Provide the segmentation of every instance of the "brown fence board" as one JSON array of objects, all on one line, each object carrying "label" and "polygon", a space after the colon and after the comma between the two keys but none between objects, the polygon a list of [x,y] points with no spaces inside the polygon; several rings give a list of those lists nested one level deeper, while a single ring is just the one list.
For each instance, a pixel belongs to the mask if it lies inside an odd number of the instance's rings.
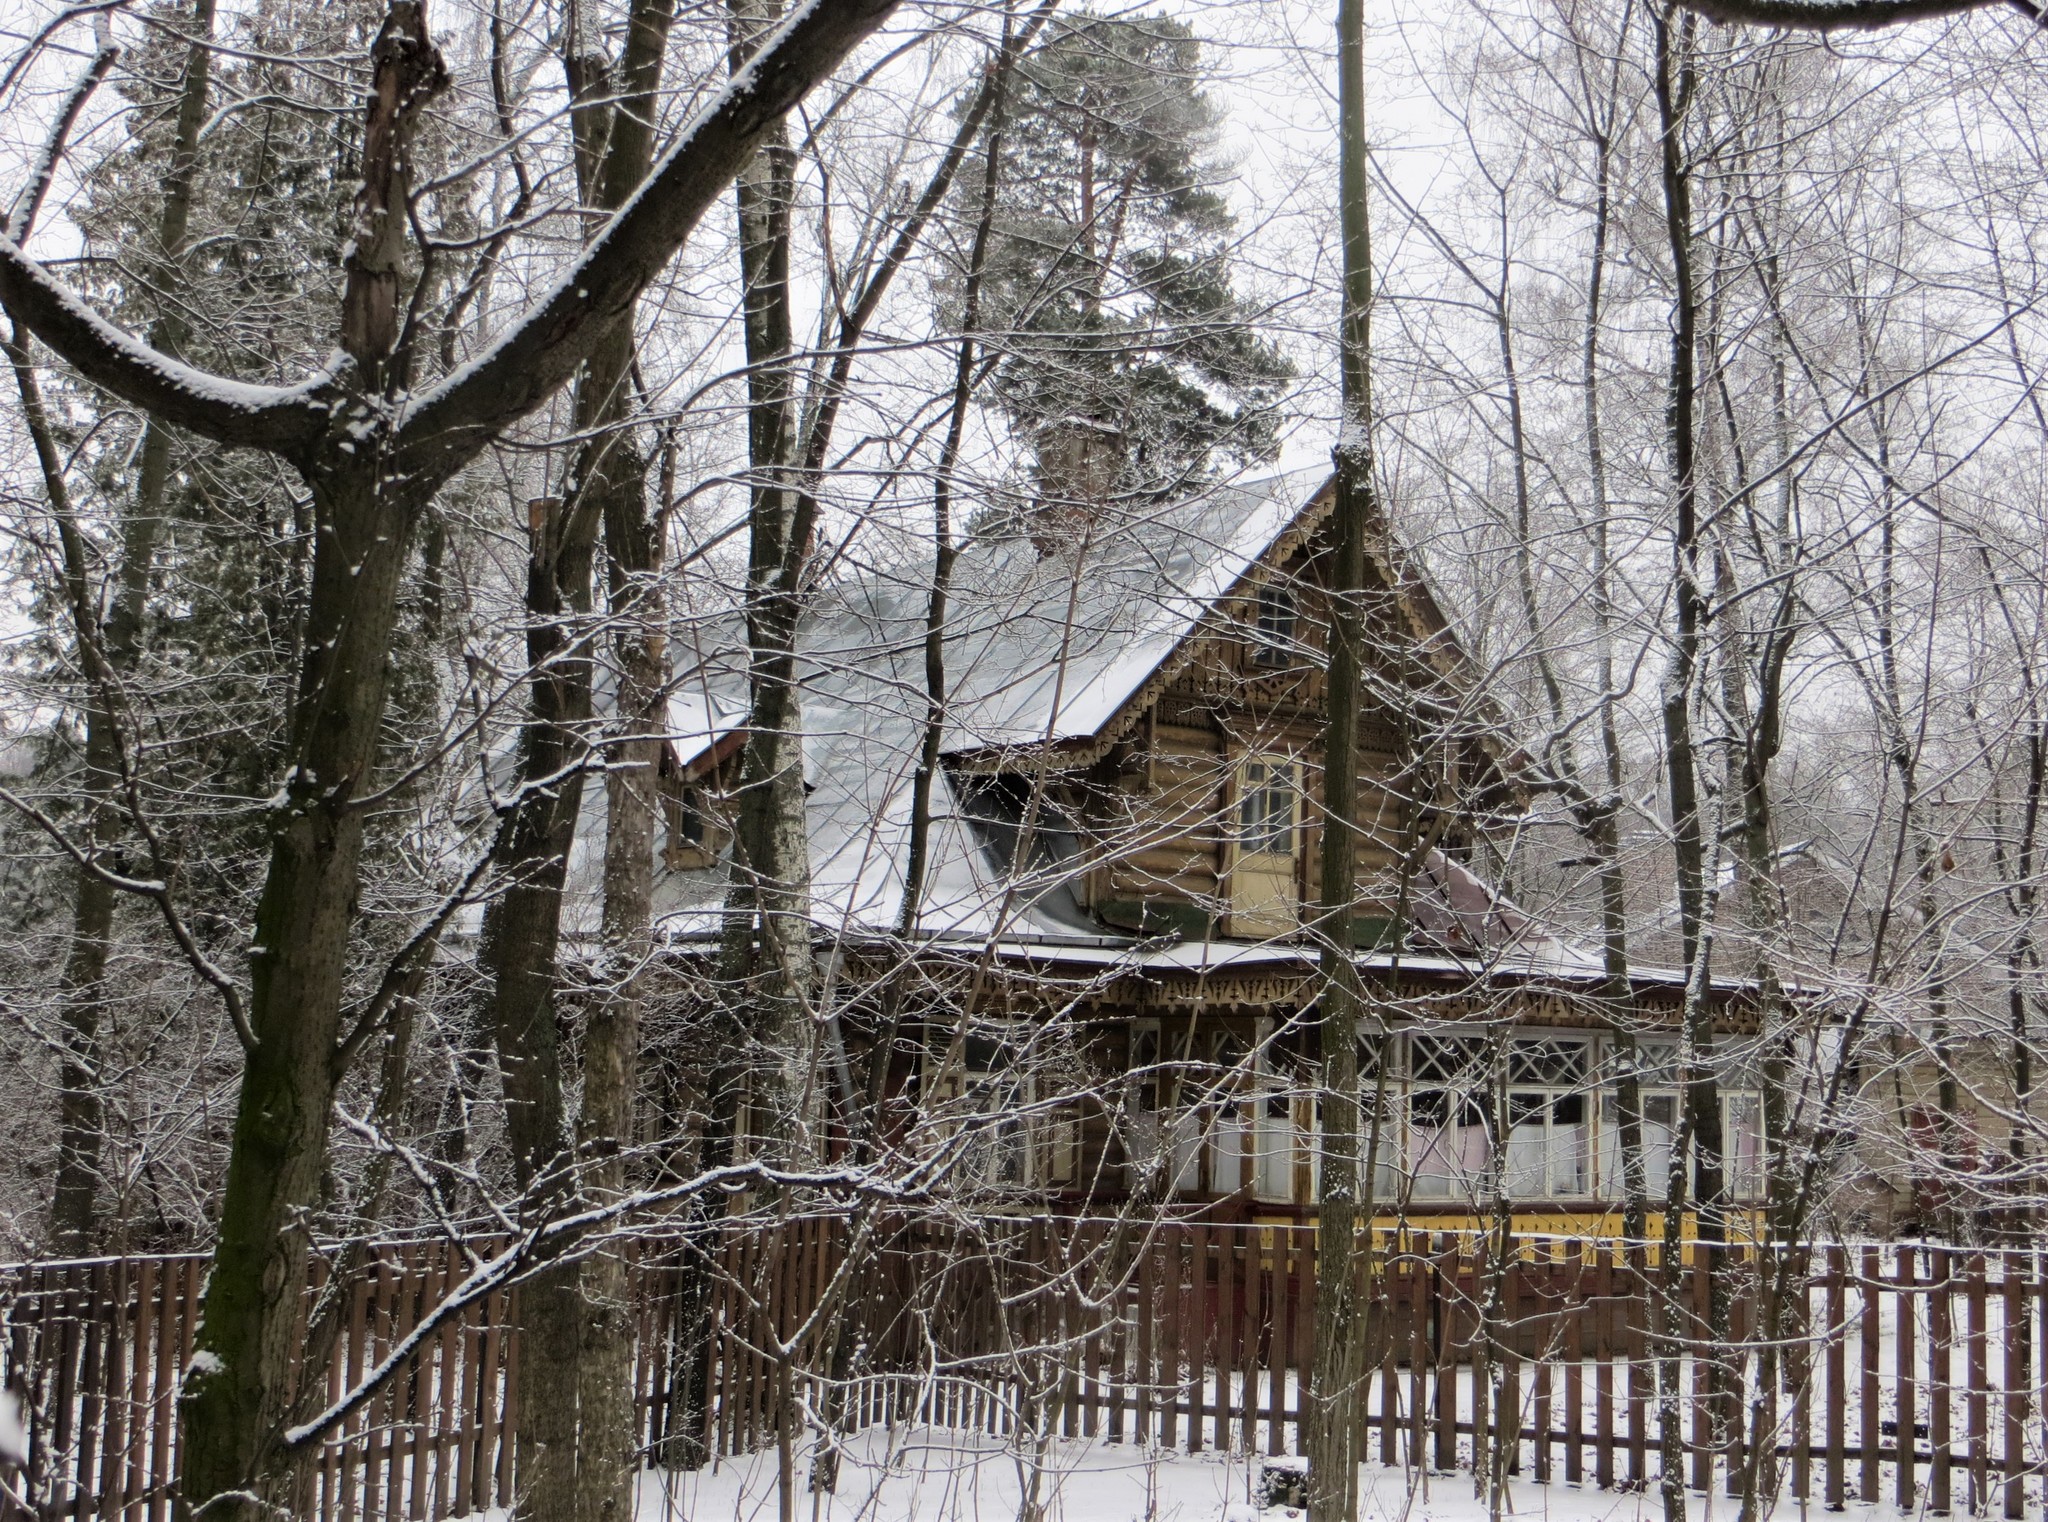
[{"label": "brown fence board", "polygon": [[1952,1259],[1947,1254],[1930,1254],[1930,1282],[1933,1291],[1926,1296],[1929,1315],[1930,1374],[1927,1388],[1931,1405],[1929,1425],[1932,1454],[1930,1469],[1930,1506],[1937,1513],[1947,1513],[1952,1505],[1951,1396],[1953,1385],[1953,1350],[1951,1305]]},{"label": "brown fence board", "polygon": [[2006,1518],[2024,1517],[2024,1479],[2026,1468],[2024,1449],[2025,1419],[2031,1382],[2032,1345],[2025,1292],[2027,1255],[2009,1250],[2001,1255],[2001,1295],[2003,1322],[2001,1370],[2003,1507]]}]

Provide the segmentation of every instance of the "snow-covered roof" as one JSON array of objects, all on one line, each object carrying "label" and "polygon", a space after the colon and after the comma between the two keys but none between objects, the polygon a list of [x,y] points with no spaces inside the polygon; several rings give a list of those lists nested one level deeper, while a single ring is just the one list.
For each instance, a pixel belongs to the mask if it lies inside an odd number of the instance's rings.
[{"label": "snow-covered roof", "polygon": [[719,752],[726,744],[735,740],[745,728],[747,712],[744,693],[727,684],[716,684],[702,669],[679,679],[667,702],[668,742],[686,766]]},{"label": "snow-covered roof", "polygon": [[[1065,552],[1042,556],[1027,538],[982,537],[962,547],[951,584],[945,649],[949,704],[943,747],[951,756],[1090,739],[1102,731],[1259,563],[1309,533],[1323,512],[1325,473],[1307,471],[1210,491],[1196,498],[1148,507]],[[924,739],[928,559],[860,567],[824,588],[801,629],[803,737],[814,920],[828,938],[890,936],[900,928],[915,771]],[[1038,817],[1030,871],[1012,873],[1017,807],[957,766],[935,777],[929,866],[913,936],[1103,965],[1191,972],[1252,961],[1313,962],[1314,952],[1302,944],[1191,940],[1172,946],[1104,930],[1074,895],[1076,845],[1049,811]],[[1576,980],[1600,976],[1598,955],[1534,920],[1456,862],[1433,852],[1416,887],[1410,916],[1432,953],[1403,953],[1403,964],[1418,971],[1439,950],[1445,970],[1492,970]],[[697,667],[681,680],[672,710],[676,753],[685,766],[698,764],[744,723],[744,664],[730,649],[736,630],[699,628]],[[658,870],[656,908],[663,933],[684,939],[716,934],[723,872]],[[602,839],[602,787],[589,788],[571,881],[595,897]]]},{"label": "snow-covered roof", "polygon": [[960,699],[950,707],[946,748],[950,753],[1094,737],[1192,633],[1201,619],[1290,531],[1305,532],[1326,473],[1317,470],[1215,489],[1190,500],[1138,510],[1067,553],[1040,558],[1028,539],[987,543],[962,557],[956,569],[963,616],[948,646],[948,668],[959,673]]}]

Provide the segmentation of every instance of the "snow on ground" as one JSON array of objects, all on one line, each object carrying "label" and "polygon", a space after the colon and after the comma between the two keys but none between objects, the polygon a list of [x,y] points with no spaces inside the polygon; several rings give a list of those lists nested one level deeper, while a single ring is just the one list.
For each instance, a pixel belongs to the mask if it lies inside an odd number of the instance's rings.
[{"label": "snow on ground", "polygon": [[[837,1495],[814,1497],[803,1488],[807,1465],[798,1460],[794,1522],[1016,1522],[1030,1469],[1006,1441],[920,1427],[890,1435],[876,1429],[851,1441]],[[1047,1452],[1039,1482],[1043,1522],[1302,1522],[1300,1511],[1277,1507],[1261,1512],[1251,1503],[1260,1461],[1230,1455],[1163,1452],[1087,1440],[1056,1441]],[[768,1452],[729,1459],[696,1473],[648,1472],[640,1482],[637,1522],[780,1522],[775,1454]],[[1362,1467],[1363,1517],[1388,1522],[1491,1522],[1467,1472],[1418,1476],[1372,1464]],[[1549,1522],[1663,1522],[1657,1495],[1520,1481],[1513,1482],[1505,1516]],[[1778,1522],[1903,1522],[1897,1508],[1851,1502],[1844,1513],[1825,1513],[1817,1500],[1805,1508],[1789,1496],[1777,1507]],[[1691,1522],[1734,1522],[1738,1507],[1730,1498],[1687,1494]]]}]

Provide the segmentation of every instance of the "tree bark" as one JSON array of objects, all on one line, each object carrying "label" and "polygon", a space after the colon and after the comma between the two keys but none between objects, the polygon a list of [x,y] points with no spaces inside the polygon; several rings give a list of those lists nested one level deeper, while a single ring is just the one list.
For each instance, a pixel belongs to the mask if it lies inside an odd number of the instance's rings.
[{"label": "tree bark", "polygon": [[354,912],[363,815],[351,803],[374,763],[409,522],[402,504],[378,492],[374,457],[351,471],[334,468],[312,483],[317,544],[308,613],[308,638],[288,751],[293,763],[271,821],[269,866],[256,917],[250,1009],[255,1045],[245,1066],[196,1360],[181,1393],[186,1425],[181,1492],[186,1507],[253,1519],[261,1514],[261,1480],[274,1466],[279,1425],[288,1410],[298,1305],[305,1281],[309,1208],[318,1196],[338,1069],[336,1058],[349,931]]},{"label": "tree bark", "polygon": [[[584,1033],[584,1089],[572,1153],[556,1017],[563,887],[580,810],[592,727],[592,583],[597,533],[605,526],[616,564],[626,522],[643,514],[645,466],[628,429],[633,336],[629,317],[601,342],[580,376],[574,412],[577,431],[589,441],[578,454],[567,504],[536,503],[527,605],[533,710],[522,735],[519,818],[500,870],[510,882],[487,916],[483,956],[494,975],[493,1009],[525,1212],[539,1220],[587,1199],[589,1188],[617,1192],[620,1151],[630,1140],[638,1025],[637,988],[616,989],[600,978]],[[629,1321],[623,1261],[602,1251],[591,1258],[550,1266],[535,1277],[524,1297],[524,1334],[544,1352],[524,1385],[517,1424],[528,1482],[520,1498],[521,1516],[599,1520],[630,1512],[633,1462]],[[603,213],[614,210],[648,172],[657,89],[673,10],[667,0],[643,0],[633,8],[617,80],[605,59],[572,36],[566,56],[579,182],[585,202]],[[612,968],[621,863],[638,793],[608,771],[604,969]],[[629,671],[618,686],[619,722],[644,734],[647,700],[631,687]],[[652,827],[637,820],[643,876],[651,887]]]},{"label": "tree bark", "polygon": [[[606,751],[607,820],[600,960],[584,1036],[582,1105],[577,1136],[584,1196],[598,1203],[619,1199],[629,1188],[627,1161],[634,1140],[641,1023],[651,939],[657,786],[668,679],[661,584],[665,500],[649,503],[647,459],[631,425],[634,332],[623,322],[587,364],[584,383],[598,401],[582,487],[600,503],[609,564],[607,584],[615,678],[615,712]],[[623,1244],[604,1247],[582,1262],[577,1522],[631,1522],[638,1460],[633,1379],[635,1313]],[[651,160],[661,72],[673,13],[673,0],[643,0],[635,5],[618,76],[618,104],[609,115],[601,206],[612,209],[644,178]]]},{"label": "tree bark", "polygon": [[1647,1185],[1642,1148],[1642,1102],[1635,1029],[1637,1020],[1629,962],[1625,871],[1621,857],[1620,816],[1624,798],[1624,760],[1618,735],[1611,552],[1611,509],[1601,408],[1600,353],[1607,253],[1613,213],[1613,127],[1621,52],[1618,45],[1607,97],[1608,117],[1595,127],[1595,199],[1581,363],[1593,545],[1593,605],[1599,697],[1600,795],[1573,814],[1596,860],[1599,884],[1605,1005],[1615,1040],[1617,1128],[1621,1167],[1623,1236],[1632,1242],[1643,1242],[1648,1231]]},{"label": "tree bark", "polygon": [[[781,129],[776,129],[736,180],[749,397],[749,563],[745,610],[750,660],[750,710],[738,792],[721,987],[742,1000],[750,1137],[789,1160],[808,1150],[807,1121],[802,1112],[814,1046],[811,1013],[814,970],[810,939],[808,852],[800,706],[794,654],[800,605],[797,584],[809,547],[794,535],[799,484],[792,479],[799,441],[794,379],[789,251],[794,159]],[[776,11],[772,0],[732,0],[732,59],[737,73]]]},{"label": "tree bark", "polygon": [[[1682,1016],[1689,1060],[1681,1075],[1683,1109],[1665,1208],[1664,1239],[1677,1241],[1689,1184],[1699,1239],[1707,1251],[1711,1326],[1724,1329],[1727,1292],[1717,1247],[1726,1237],[1719,1082],[1713,1071],[1714,1013],[1708,974],[1710,947],[1706,858],[1710,833],[1703,822],[1691,709],[1700,672],[1704,614],[1698,516],[1698,300],[1695,282],[1691,178],[1682,136],[1694,89],[1690,16],[1680,17],[1674,4],[1653,16],[1663,212],[1673,284],[1665,424],[1669,483],[1673,509],[1673,624],[1670,659],[1662,696],[1662,723],[1685,988]],[[1651,1307],[1651,1334],[1658,1347],[1660,1441],[1664,1454],[1661,1496],[1668,1522],[1682,1522],[1685,1515],[1678,1381],[1679,1253],[1666,1250]],[[1717,1399],[1726,1381],[1717,1369],[1710,1376]]]},{"label": "tree bark", "polygon": [[[583,792],[591,710],[589,635],[595,506],[541,498],[530,505],[526,648],[530,675],[530,711],[521,731],[515,819],[493,869],[505,885],[486,910],[478,963],[491,979],[490,1022],[497,1046],[508,1133],[524,1218],[539,1220],[564,1207],[573,1189],[556,1001],[562,890]],[[515,1418],[523,1500],[533,1516],[567,1516],[573,1508],[577,1318],[574,1265],[555,1265],[536,1275],[522,1291],[522,1333],[532,1354]]]},{"label": "tree bark", "polygon": [[[1358,1053],[1364,993],[1353,951],[1352,908],[1356,893],[1358,727],[1364,661],[1367,537],[1380,513],[1375,497],[1370,377],[1372,280],[1367,178],[1363,0],[1340,0],[1338,19],[1340,202],[1344,278],[1340,336],[1342,402],[1335,465],[1327,713],[1323,745],[1323,808],[1319,894],[1322,1157],[1318,1198],[1316,1344],[1309,1394],[1309,1522],[1354,1522],[1358,1514],[1358,1444],[1367,1305],[1358,1282],[1356,1229],[1364,1224],[1366,1270],[1371,1273],[1372,1157],[1361,1178]],[[1372,1112],[1376,1145],[1379,1107]]]}]

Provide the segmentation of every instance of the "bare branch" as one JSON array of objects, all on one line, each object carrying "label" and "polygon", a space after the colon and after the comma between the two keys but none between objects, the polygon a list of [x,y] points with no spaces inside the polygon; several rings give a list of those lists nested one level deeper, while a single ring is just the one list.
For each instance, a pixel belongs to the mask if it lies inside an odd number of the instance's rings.
[{"label": "bare branch", "polygon": [[2043,18],[2042,8],[2031,0],[1676,0],[1679,6],[1716,22],[1816,31],[1876,30],[1921,20],[1938,19],[1995,7],[2010,8],[2039,23]]},{"label": "bare branch", "polygon": [[261,448],[295,459],[322,433],[330,415],[320,396],[333,378],[323,372],[292,388],[257,385],[221,378],[172,358],[113,325],[30,257],[13,238],[0,234],[0,306],[89,380],[161,420],[223,444]]},{"label": "bare branch", "polygon": [[421,398],[401,425],[401,440],[409,467],[433,479],[444,479],[506,427],[539,406],[573,375],[611,326],[629,315],[639,294],[671,257],[771,126],[897,7],[898,0],[817,0],[797,7],[757,53],[676,136],[651,175],[550,290],[483,354]]}]

